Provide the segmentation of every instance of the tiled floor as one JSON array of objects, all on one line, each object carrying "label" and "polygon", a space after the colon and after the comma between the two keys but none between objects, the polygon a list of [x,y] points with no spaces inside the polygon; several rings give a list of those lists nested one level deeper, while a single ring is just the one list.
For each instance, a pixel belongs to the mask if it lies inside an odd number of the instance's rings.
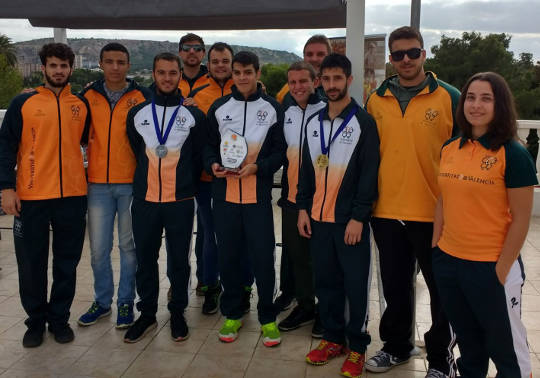
[{"label": "tiled floor", "polygon": [[[72,308],[71,324],[76,334],[75,342],[65,345],[58,345],[49,334],[43,345],[35,349],[22,348],[21,341],[25,328],[24,321],[25,315],[18,296],[18,278],[11,231],[3,229],[0,244],[0,350],[0,377],[222,377],[337,377],[343,358],[338,358],[325,366],[315,367],[305,363],[305,354],[319,341],[311,339],[309,326],[282,335],[283,340],[280,346],[270,349],[262,345],[255,309],[255,300],[252,301],[252,310],[245,318],[245,324],[237,341],[231,344],[220,343],[217,338],[217,331],[223,320],[220,315],[206,316],[201,314],[202,301],[191,289],[190,305],[186,311],[191,337],[181,344],[172,341],[168,324],[169,315],[165,305],[168,281],[165,275],[165,251],[160,258],[161,286],[157,329],[135,345],[122,342],[124,332],[114,329],[115,313],[93,326],[83,328],[76,326],[76,320],[89,306],[93,299],[93,283],[88,242],[86,242],[81,262],[78,268],[77,290]],[[533,218],[527,240],[522,252],[526,268],[527,280],[523,290],[523,317],[528,333],[534,375],[540,377],[540,218]],[[420,275],[417,287],[417,339],[420,344],[430,321],[427,289]],[[417,358],[385,374],[364,374],[371,377],[395,377],[403,378],[424,377],[426,370],[425,354],[423,350]],[[371,292],[369,329],[373,340],[368,349],[369,356],[382,346],[378,337],[379,307],[376,277],[375,273]],[[11,216],[1,216],[0,228],[12,227]],[[276,239],[280,241],[279,210],[275,209]],[[117,249],[113,253],[113,265],[117,276],[119,264]],[[490,378],[496,373],[491,366]],[[280,255],[280,248],[276,248],[276,257]],[[282,312],[280,319],[288,314]]]}]

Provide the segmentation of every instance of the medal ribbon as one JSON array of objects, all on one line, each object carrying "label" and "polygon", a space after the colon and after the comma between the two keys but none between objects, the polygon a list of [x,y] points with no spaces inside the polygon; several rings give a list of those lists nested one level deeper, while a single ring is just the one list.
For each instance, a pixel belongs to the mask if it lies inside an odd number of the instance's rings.
[{"label": "medal ribbon", "polygon": [[172,126],[175,121],[176,116],[180,107],[182,106],[184,98],[180,98],[180,103],[175,109],[169,121],[164,135],[162,137],[159,125],[156,109],[155,100],[153,97],[151,106],[154,124],[155,129],[158,141],[160,145],[165,145],[167,139],[172,128]]},{"label": "medal ribbon", "polygon": [[334,135],[330,140],[327,147],[325,145],[323,123],[324,117],[326,114],[326,108],[323,108],[319,114],[320,128],[320,133],[321,151],[325,156],[328,152],[330,146],[350,121],[354,115],[358,110],[358,105],[355,105],[347,115],[342,123],[334,134]]}]

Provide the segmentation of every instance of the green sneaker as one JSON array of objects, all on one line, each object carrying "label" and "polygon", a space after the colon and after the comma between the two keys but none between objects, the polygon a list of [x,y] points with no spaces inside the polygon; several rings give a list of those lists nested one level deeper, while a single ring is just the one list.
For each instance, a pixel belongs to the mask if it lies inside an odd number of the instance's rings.
[{"label": "green sneaker", "polygon": [[226,319],[222,327],[219,332],[219,337],[220,341],[228,343],[233,342],[238,338],[238,332],[242,325],[242,321],[240,320]]},{"label": "green sneaker", "polygon": [[281,343],[281,339],[279,330],[275,322],[273,322],[262,325],[261,328],[263,335],[263,344],[268,347],[272,347],[280,344]]}]

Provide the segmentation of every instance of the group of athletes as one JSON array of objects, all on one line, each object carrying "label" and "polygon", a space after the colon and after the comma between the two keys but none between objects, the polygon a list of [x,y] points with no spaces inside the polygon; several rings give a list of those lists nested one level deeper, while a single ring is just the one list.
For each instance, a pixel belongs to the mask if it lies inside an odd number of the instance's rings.
[{"label": "group of athletes", "polygon": [[[326,36],[315,35],[304,44],[304,59],[289,66],[286,84],[274,99],[265,93],[258,56],[248,51],[237,52],[221,41],[208,49],[208,68],[201,63],[207,50],[201,36],[190,33],[180,39],[178,54],[160,53],[153,58],[153,84],[147,89],[126,77],[130,67],[129,51],[117,42],[102,47],[99,64],[105,76],[75,95],[68,86],[75,56],[67,44],[47,43],[40,51],[44,84],[13,99],[0,129],[0,187],[4,212],[15,216],[13,228],[21,301],[27,315],[24,347],[41,346],[46,326],[59,344],[72,341],[75,336],[68,322],[76,285],[76,270],[82,251],[87,220],[96,300],[77,322],[86,327],[111,314],[114,289],[111,255],[115,218],[120,256],[120,275],[116,302],[117,328],[126,330],[124,342],[135,343],[157,327],[159,283],[158,256],[165,230],[171,338],[179,342],[190,337],[184,313],[189,298],[191,240],[195,210],[197,215],[197,293],[204,296],[203,314],[221,313],[225,318],[218,339],[229,344],[238,338],[244,314],[249,312],[252,284],[257,284],[257,312],[264,346],[278,346],[282,333],[313,323],[312,335],[322,341],[306,355],[307,362],[318,366],[346,353],[340,374],[357,378],[363,371],[384,372],[409,360],[413,349],[416,262],[429,289],[432,324],[424,336],[429,366],[426,378],[456,377],[486,377],[489,359],[493,361],[501,378],[531,377],[527,337],[520,316],[524,269],[519,253],[527,233],[536,176],[531,156],[516,139],[516,115],[511,93],[502,77],[490,72],[473,75],[461,92],[423,69],[426,54],[421,34],[411,27],[400,27],[389,35],[390,61],[397,74],[386,79],[362,105],[350,96],[351,64],[347,57],[333,52]],[[383,348],[366,360],[366,350],[371,340],[367,328],[371,272],[370,225],[379,251],[382,289],[387,306],[378,326]],[[279,297],[275,296],[274,248],[275,244],[271,191],[275,172],[282,167],[282,247]],[[229,132],[246,140],[247,156],[237,171],[223,166],[220,143]],[[49,300],[47,286],[49,229],[52,225],[52,285]],[[297,305],[276,325],[277,314],[289,308],[295,298]],[[88,167],[86,173],[80,146],[87,146]],[[461,354],[455,363],[453,349],[457,339]],[[134,316],[135,288],[138,295],[138,319]]]}]

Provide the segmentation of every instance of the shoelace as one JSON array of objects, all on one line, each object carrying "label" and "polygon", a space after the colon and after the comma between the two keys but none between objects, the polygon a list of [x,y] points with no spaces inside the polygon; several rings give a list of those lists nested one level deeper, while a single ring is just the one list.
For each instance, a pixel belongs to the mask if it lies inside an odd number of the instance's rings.
[{"label": "shoelace", "polygon": [[90,309],[89,308],[88,312],[93,314],[94,313],[98,311],[99,307],[100,306],[96,303],[98,302],[93,302]]},{"label": "shoelace", "polygon": [[328,343],[327,341],[321,341],[318,347],[317,348],[318,350],[322,350],[326,348],[325,347],[329,344]]},{"label": "shoelace", "polygon": [[351,351],[348,357],[348,360],[355,364],[359,363],[359,362],[361,355],[359,353],[352,351]]},{"label": "shoelace", "polygon": [[129,315],[129,306],[127,305],[122,305],[124,306],[120,306],[118,310],[120,316],[125,317]]},{"label": "shoelace", "polygon": [[235,320],[227,319],[226,320],[224,326],[224,328],[230,328],[228,327],[232,328],[235,324]]},{"label": "shoelace", "polygon": [[378,364],[383,362],[388,363],[390,362],[390,354],[387,353],[383,351],[378,351],[376,355],[373,357],[372,357],[376,362]]}]

